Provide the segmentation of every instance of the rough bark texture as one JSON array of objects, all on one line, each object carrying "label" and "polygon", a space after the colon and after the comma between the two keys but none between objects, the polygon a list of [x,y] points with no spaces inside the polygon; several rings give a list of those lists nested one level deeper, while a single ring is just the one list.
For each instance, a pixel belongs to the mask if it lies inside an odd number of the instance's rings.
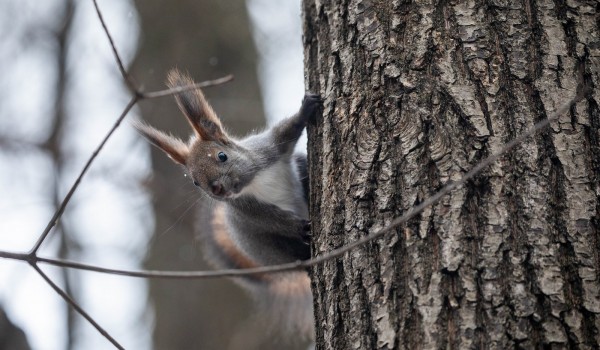
[{"label": "rough bark texture", "polygon": [[[319,92],[325,99],[322,119],[309,128],[314,252],[317,256],[379,229],[451,181],[458,179],[484,157],[499,150],[502,145],[551,113],[574,96],[579,78],[596,87],[600,85],[600,5],[595,1],[490,1],[304,0],[305,54],[309,89]],[[599,220],[600,134],[600,89],[596,89],[543,133],[536,135],[471,181],[390,235],[312,270],[318,348],[352,349],[523,348],[597,348],[600,341]]]}]

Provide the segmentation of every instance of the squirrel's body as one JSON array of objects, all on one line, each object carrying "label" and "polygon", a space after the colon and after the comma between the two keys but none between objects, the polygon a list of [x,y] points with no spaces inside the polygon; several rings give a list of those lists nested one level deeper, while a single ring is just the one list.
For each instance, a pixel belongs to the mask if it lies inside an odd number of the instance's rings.
[{"label": "squirrel's body", "polygon": [[[196,186],[201,187],[213,200],[208,217],[202,219],[201,237],[204,242],[209,260],[219,269],[232,268],[248,268],[292,262],[310,257],[310,248],[306,241],[309,236],[310,225],[308,219],[307,170],[306,157],[292,154],[294,147],[308,121],[317,110],[320,101],[316,95],[306,95],[299,113],[261,133],[250,136],[238,141],[231,138],[225,133],[218,118],[199,90],[180,93],[176,99],[195,132],[195,136],[187,143],[143,124],[135,124],[139,131],[154,144],[163,150],[176,162],[184,166]],[[309,278],[305,271],[286,273],[251,275],[235,279],[251,292],[260,303],[273,324],[277,324],[298,335],[313,336],[312,302]],[[192,80],[174,71],[169,75],[169,86],[174,87],[194,84]]]}]

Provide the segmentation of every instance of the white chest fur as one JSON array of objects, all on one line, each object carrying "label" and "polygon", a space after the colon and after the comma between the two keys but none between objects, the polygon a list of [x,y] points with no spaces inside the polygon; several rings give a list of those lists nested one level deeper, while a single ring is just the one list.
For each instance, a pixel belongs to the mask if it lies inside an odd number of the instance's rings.
[{"label": "white chest fur", "polygon": [[243,194],[252,195],[257,199],[264,202],[275,205],[285,210],[291,211],[304,218],[308,218],[308,209],[303,198],[303,192],[295,164],[290,164],[290,161],[281,160],[256,174],[254,178],[241,192]]}]

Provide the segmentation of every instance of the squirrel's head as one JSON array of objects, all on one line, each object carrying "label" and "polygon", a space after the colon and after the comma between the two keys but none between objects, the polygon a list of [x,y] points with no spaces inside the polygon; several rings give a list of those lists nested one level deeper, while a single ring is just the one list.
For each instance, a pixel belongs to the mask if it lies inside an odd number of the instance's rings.
[{"label": "squirrel's head", "polygon": [[[200,90],[196,89],[179,93],[176,97],[177,103],[194,130],[194,134],[188,143],[178,138],[166,134],[152,127],[140,122],[133,122],[137,130],[153,144],[164,151],[167,155],[177,163],[185,166],[194,184],[214,198],[223,200],[234,197],[249,183],[254,175],[252,170],[255,166],[250,153],[235,143],[225,132],[219,119]],[[193,80],[173,69],[168,76],[168,84],[170,88],[195,84]]]}]

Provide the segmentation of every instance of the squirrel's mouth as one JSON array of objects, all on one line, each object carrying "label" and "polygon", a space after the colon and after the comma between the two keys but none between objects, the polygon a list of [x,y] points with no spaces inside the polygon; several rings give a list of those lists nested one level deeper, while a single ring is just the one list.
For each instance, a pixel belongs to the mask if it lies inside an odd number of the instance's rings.
[{"label": "squirrel's mouth", "polygon": [[207,191],[210,196],[218,200],[224,200],[231,199],[236,197],[237,193],[234,192],[230,190],[222,190],[216,191],[212,190],[214,191]]},{"label": "squirrel's mouth", "polygon": [[209,193],[213,198],[218,199],[228,199],[233,197],[234,195],[234,193],[230,191],[221,191],[221,192],[214,193],[216,192],[209,192]]},{"label": "squirrel's mouth", "polygon": [[241,195],[241,189],[240,191],[241,186],[239,181],[237,181],[231,185],[226,185],[219,181],[214,181],[211,185],[206,191],[210,196],[218,200],[224,200],[233,199]]}]

